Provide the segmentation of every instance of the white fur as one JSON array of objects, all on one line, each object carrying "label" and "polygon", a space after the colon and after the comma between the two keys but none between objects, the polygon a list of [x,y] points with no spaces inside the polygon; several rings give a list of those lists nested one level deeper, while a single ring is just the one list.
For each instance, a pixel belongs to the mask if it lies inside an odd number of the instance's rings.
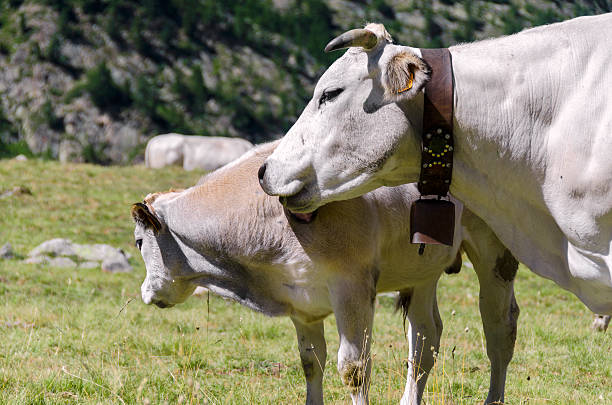
[{"label": "white fur", "polygon": [[[533,271],[575,294],[593,311],[612,315],[612,160],[610,156],[612,149],[612,54],[609,43],[612,32],[612,13],[599,16],[581,18],[525,31],[515,35],[451,48],[455,88],[455,158],[451,193],[485,221],[516,257]],[[306,213],[330,202],[356,197],[383,185],[394,185],[417,181],[419,172],[420,152],[419,145],[423,99],[422,92],[411,99],[392,103],[385,98],[380,76],[392,56],[400,52],[411,52],[420,57],[420,50],[391,44],[386,44],[369,52],[351,48],[328,69],[317,84],[313,98],[267,162],[262,185],[268,194],[285,196],[287,208]],[[335,101],[319,106],[317,102],[322,90],[332,87],[345,89]]]}]

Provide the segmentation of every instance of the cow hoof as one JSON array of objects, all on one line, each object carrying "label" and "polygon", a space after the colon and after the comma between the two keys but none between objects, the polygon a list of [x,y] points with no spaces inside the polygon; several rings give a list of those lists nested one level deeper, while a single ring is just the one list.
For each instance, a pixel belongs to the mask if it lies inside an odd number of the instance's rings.
[{"label": "cow hoof", "polygon": [[363,361],[355,361],[353,362],[349,362],[344,365],[340,371],[341,376],[343,384],[352,389],[355,390],[362,386],[364,381],[365,369],[365,365]]}]

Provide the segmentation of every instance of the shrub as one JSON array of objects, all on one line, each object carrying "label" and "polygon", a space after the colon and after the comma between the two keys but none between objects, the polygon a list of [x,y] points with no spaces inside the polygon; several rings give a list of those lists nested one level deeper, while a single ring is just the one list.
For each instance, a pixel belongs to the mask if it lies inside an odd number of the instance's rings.
[{"label": "shrub", "polygon": [[18,137],[17,131],[11,122],[6,117],[0,108],[0,158],[11,157],[21,154],[31,157],[32,154],[26,142],[24,141],[17,141]]},{"label": "shrub", "polygon": [[110,159],[106,155],[105,151],[109,144],[100,144],[88,143],[82,147],[82,154],[83,158],[86,163],[90,163],[104,165],[110,164]]},{"label": "shrub", "polygon": [[105,10],[107,6],[106,2],[99,0],[80,0],[79,2],[81,6],[84,13],[87,14],[92,15],[96,14],[101,13]]},{"label": "shrub", "polygon": [[62,117],[58,117],[55,113],[52,104],[50,100],[47,100],[42,106],[39,112],[41,120],[44,122],[52,129],[59,132],[64,132],[64,122]]},{"label": "shrub", "polygon": [[170,105],[161,104],[156,107],[156,111],[155,116],[159,121],[160,123],[164,123],[167,128],[173,131],[183,133],[191,133],[194,131],[191,127],[187,122],[184,115],[177,109]]},{"label": "shrub", "polygon": [[61,52],[61,44],[60,37],[57,33],[53,34],[47,47],[44,54],[45,59],[52,63],[60,65],[65,65],[67,62],[65,58]]},{"label": "shrub", "polygon": [[85,89],[90,95],[93,102],[98,108],[112,112],[116,112],[123,107],[128,106],[131,102],[131,98],[128,90],[117,85],[114,81],[110,71],[104,62],[103,62],[86,73]]},{"label": "shrub", "polygon": [[184,75],[180,69],[175,69],[175,80],[172,87],[173,91],[180,99],[191,113],[196,114],[200,114],[204,112],[204,106],[209,97],[209,93],[203,80],[203,75],[201,67],[193,64],[190,75]]}]

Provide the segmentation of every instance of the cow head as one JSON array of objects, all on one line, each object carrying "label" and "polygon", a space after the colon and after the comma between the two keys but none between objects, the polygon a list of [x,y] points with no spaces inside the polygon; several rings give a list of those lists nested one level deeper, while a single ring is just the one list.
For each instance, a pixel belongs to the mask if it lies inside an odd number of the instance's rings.
[{"label": "cow head", "polygon": [[154,304],[161,308],[170,307],[186,300],[193,292],[196,286],[188,281],[187,265],[185,258],[174,237],[169,231],[162,218],[155,214],[149,203],[135,203],[130,210],[135,223],[135,229],[134,234],[136,245],[140,251],[146,267],[146,276],[141,288],[142,301],[146,304]]},{"label": "cow head", "polygon": [[259,170],[260,184],[266,193],[279,196],[289,211],[306,213],[332,201],[353,198],[383,185],[396,185],[418,180],[420,157],[420,143],[417,130],[421,128],[423,98],[421,90],[430,78],[430,68],[420,57],[420,50],[392,44],[391,38],[381,24],[369,24],[366,28],[346,32],[329,43],[325,51],[350,47],[344,55],[332,64],[317,83],[313,97],[300,116],[273,153]]}]

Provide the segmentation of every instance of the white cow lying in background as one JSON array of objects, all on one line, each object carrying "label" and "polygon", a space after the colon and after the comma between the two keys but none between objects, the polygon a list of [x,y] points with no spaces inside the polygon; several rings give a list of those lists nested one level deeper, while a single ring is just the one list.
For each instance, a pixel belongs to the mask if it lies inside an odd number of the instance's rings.
[{"label": "white cow lying in background", "polygon": [[160,168],[170,165],[180,165],[186,170],[202,169],[212,171],[236,159],[252,148],[253,144],[243,139],[239,138],[186,135],[172,133],[156,136],[150,139],[145,150],[145,166],[151,168]]},{"label": "white cow lying in background", "polygon": [[[313,216],[293,216],[283,209],[277,198],[267,196],[260,188],[256,174],[258,168],[276,145],[266,143],[231,164],[205,177],[201,184],[186,190],[152,194],[131,209],[136,224],[135,238],[148,272],[142,286],[142,301],[164,308],[183,302],[198,285],[270,316],[290,316],[296,328],[300,355],[307,383],[307,404],[323,404],[322,377],[326,359],[326,345],[323,332],[323,319],[333,312],[336,318],[340,341],[338,369],[344,384],[352,389],[353,404],[367,404],[371,362],[369,352],[376,292],[400,291],[399,305],[409,321],[409,371],[402,404],[420,404],[428,373],[434,362],[432,346],[438,351],[442,325],[436,302],[436,284],[443,270],[449,267],[460,268],[459,246],[461,242],[474,266],[480,282],[480,306],[491,366],[490,388],[486,403],[503,401],[507,366],[512,357],[519,311],[514,297],[513,282],[518,263],[480,219],[468,212],[463,213],[462,226],[455,229],[455,247],[431,246],[419,257],[416,244],[411,246],[408,221],[410,206],[418,194],[413,185],[379,189],[359,198],[326,205]],[[462,209],[457,208],[458,224]]]}]

